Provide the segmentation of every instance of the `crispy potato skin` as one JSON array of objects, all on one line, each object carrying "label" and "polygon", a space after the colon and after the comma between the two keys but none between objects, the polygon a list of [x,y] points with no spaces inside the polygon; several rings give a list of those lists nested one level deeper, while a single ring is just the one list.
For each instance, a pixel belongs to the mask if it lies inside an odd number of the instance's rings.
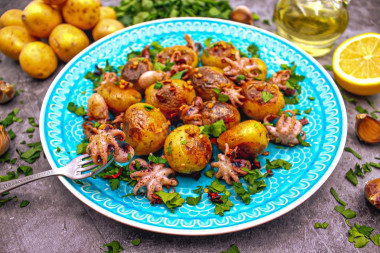
[{"label": "crispy potato skin", "polygon": [[142,98],[140,93],[136,89],[132,88],[125,88],[123,89],[116,85],[112,83],[107,83],[100,86],[98,92],[104,99],[109,109],[116,115],[126,111],[133,104],[141,102]]},{"label": "crispy potato skin", "polygon": [[171,121],[179,121],[180,107],[184,104],[190,104],[196,96],[193,86],[189,84],[182,80],[166,80],[161,82],[164,85],[159,89],[154,89],[154,84],[148,87],[145,91],[145,99],[146,103],[150,104],[160,109],[167,119]]},{"label": "crispy potato skin", "polygon": [[62,22],[62,18],[59,10],[48,5],[44,3],[34,1],[25,7],[21,17],[25,27],[31,35],[36,36],[42,38],[47,38],[53,29]]},{"label": "crispy potato skin", "polygon": [[217,98],[217,94],[214,91],[214,89],[221,89],[221,84],[227,84],[231,82],[228,78],[223,75],[223,70],[217,67],[209,66],[204,66],[194,69],[191,75],[191,80],[192,78],[194,88],[196,91],[197,95],[201,97],[204,101],[208,101],[214,99],[212,98]]},{"label": "crispy potato skin", "polygon": [[209,47],[205,48],[203,52],[201,57],[201,61],[203,66],[212,66],[217,67],[221,69],[228,66],[229,65],[221,60],[224,58],[229,58],[236,61],[235,54],[237,50],[234,46],[227,43],[223,41],[219,41],[219,42],[211,44]]},{"label": "crispy potato skin", "polygon": [[72,58],[89,45],[89,40],[86,34],[81,30],[72,25],[68,24],[61,24],[55,27],[49,37],[49,44],[53,49],[54,51],[62,61],[67,62],[71,60]]},{"label": "crispy potato skin", "polygon": [[24,28],[24,25],[21,18],[22,14],[22,10],[14,9],[10,9],[2,14],[0,18],[0,28],[2,28],[8,26],[14,26],[12,25],[19,26],[23,26]]},{"label": "crispy potato skin", "polygon": [[124,28],[124,25],[120,22],[118,20],[112,19],[101,19],[92,30],[92,34],[95,41],[100,39],[108,35]]},{"label": "crispy potato skin", "polygon": [[[246,98],[241,108],[246,115],[251,118],[256,120],[261,121],[269,114],[277,115],[281,109],[285,107],[285,102],[283,94],[279,90],[278,86],[264,81],[259,81],[253,80],[247,82],[242,86],[243,94]],[[265,103],[262,98],[262,91],[270,92],[274,97]]]},{"label": "crispy potato skin", "polygon": [[264,61],[263,61],[259,58],[252,58],[258,65],[258,71],[256,71],[260,74],[257,77],[257,78],[262,80],[266,80],[267,74],[267,67]]},{"label": "crispy potato skin", "polygon": [[101,6],[100,9],[100,16],[99,20],[106,19],[115,19],[115,20],[117,19],[115,10],[112,7],[108,6]]},{"label": "crispy potato skin", "polygon": [[158,61],[163,64],[166,64],[167,60],[171,61],[170,60],[174,52],[178,51],[181,52],[181,59],[184,60],[184,64],[186,64],[192,66],[192,68],[196,68],[198,66],[199,62],[199,58],[195,51],[190,48],[186,46],[176,45],[177,46],[167,47],[169,48],[164,48],[164,50],[158,54],[157,55],[157,61]]},{"label": "crispy potato skin", "polygon": [[91,29],[96,25],[99,20],[100,16],[100,5],[98,1],[94,0],[68,0],[62,8],[62,12],[65,22],[73,25],[83,30]]},{"label": "crispy potato skin", "polygon": [[124,66],[121,72],[121,78],[124,80],[132,83],[134,88],[136,88],[139,92],[143,92],[144,90],[138,85],[138,81],[141,75],[146,72],[152,70],[153,70],[153,65],[149,60],[145,58],[140,57],[138,58],[133,58],[129,60],[128,61]]},{"label": "crispy potato skin", "polygon": [[36,38],[30,35],[27,31],[25,27],[19,26],[9,26],[2,28],[0,31],[0,51],[5,55],[15,60],[18,60],[21,52],[24,46],[29,43],[37,40]]},{"label": "crispy potato skin", "polygon": [[260,122],[253,120],[250,120],[239,123],[230,129],[221,134],[217,140],[217,145],[219,149],[223,152],[225,151],[225,143],[228,143],[230,149],[235,149],[233,148],[238,147],[238,157],[243,158],[251,158],[256,157],[262,153],[267,147],[269,142],[269,137],[266,129]]},{"label": "crispy potato skin", "polygon": [[44,79],[48,77],[56,70],[58,62],[56,56],[50,46],[42,42],[37,41],[33,42],[27,44],[22,50],[19,57],[20,64],[23,71],[29,75],[34,78],[40,79]]},{"label": "crispy potato skin", "polygon": [[137,155],[148,155],[149,153],[153,153],[161,149],[168,134],[169,130],[170,123],[160,111],[157,107],[149,111],[145,108],[152,106],[145,103],[138,103],[129,107],[125,113],[124,120],[122,124],[122,128],[126,135],[126,139],[127,143],[133,147]]},{"label": "crispy potato skin", "polygon": [[203,124],[208,125],[210,125],[220,120],[222,118],[225,124],[227,130],[231,128],[239,123],[240,123],[241,117],[239,112],[236,107],[230,104],[224,102],[214,101],[207,101],[209,102],[205,102],[203,106],[201,111],[202,119]]},{"label": "crispy potato skin", "polygon": [[210,141],[208,137],[203,134],[199,134],[199,127],[192,125],[184,125],[173,130],[166,139],[165,142],[164,149],[165,157],[169,164],[171,168],[180,173],[188,174],[199,171],[205,168],[209,161],[212,155],[212,146]]}]

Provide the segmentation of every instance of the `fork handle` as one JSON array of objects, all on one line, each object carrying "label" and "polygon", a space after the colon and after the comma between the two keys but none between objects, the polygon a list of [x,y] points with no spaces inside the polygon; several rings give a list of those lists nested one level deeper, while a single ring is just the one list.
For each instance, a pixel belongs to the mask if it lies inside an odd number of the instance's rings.
[{"label": "fork handle", "polygon": [[55,175],[59,175],[61,174],[56,172],[58,171],[53,170],[50,170],[46,171],[35,174],[21,178],[8,181],[0,183],[0,194],[7,192],[13,189],[23,185],[39,179],[44,178]]}]

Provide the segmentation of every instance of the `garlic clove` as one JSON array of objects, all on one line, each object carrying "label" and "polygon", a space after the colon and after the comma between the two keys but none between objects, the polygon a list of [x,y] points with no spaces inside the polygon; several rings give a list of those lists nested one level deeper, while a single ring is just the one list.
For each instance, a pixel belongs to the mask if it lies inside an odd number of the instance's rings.
[{"label": "garlic clove", "polygon": [[8,133],[5,129],[4,126],[0,125],[0,156],[1,156],[9,149],[10,143],[10,137]]},{"label": "garlic clove", "polygon": [[247,6],[242,5],[237,7],[236,7],[231,14],[231,19],[237,22],[253,25],[253,20],[252,13],[248,8]]},{"label": "garlic clove", "polygon": [[15,90],[14,86],[9,84],[4,81],[0,80],[0,104],[6,103],[7,102],[13,98],[15,94]]},{"label": "garlic clove", "polygon": [[380,143],[380,122],[376,120],[370,116],[366,114],[358,114],[356,117],[356,124],[355,126],[358,137],[363,141],[369,143]]},{"label": "garlic clove", "polygon": [[368,201],[376,208],[380,210],[380,178],[377,178],[366,183],[365,188],[365,195]]}]

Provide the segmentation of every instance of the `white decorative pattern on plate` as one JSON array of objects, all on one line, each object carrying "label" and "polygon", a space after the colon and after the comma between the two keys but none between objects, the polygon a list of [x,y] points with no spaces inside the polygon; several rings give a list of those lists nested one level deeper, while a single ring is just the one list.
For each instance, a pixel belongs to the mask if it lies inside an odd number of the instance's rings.
[{"label": "white decorative pattern on plate", "polygon": [[[165,47],[185,43],[183,37],[185,32],[191,35],[195,41],[202,42],[210,36],[214,41],[221,40],[230,41],[238,48],[245,52],[248,45],[254,42],[260,48],[260,57],[268,65],[268,76],[279,70],[281,64],[297,64],[297,73],[306,76],[302,84],[302,91],[299,104],[285,107],[291,109],[298,108],[302,111],[308,108],[312,108],[311,114],[307,116],[310,122],[304,129],[307,134],[307,141],[311,143],[311,148],[298,146],[291,148],[278,149],[271,143],[268,148],[270,155],[266,158],[273,159],[281,158],[294,164],[290,171],[282,169],[275,171],[273,176],[266,179],[267,186],[263,191],[252,196],[253,201],[248,205],[243,204],[239,197],[235,197],[231,186],[226,187],[232,194],[231,200],[235,205],[222,217],[216,216],[212,205],[205,194],[197,206],[182,205],[173,215],[164,205],[151,206],[145,197],[137,196],[121,197],[133,191],[124,181],[117,190],[113,191],[107,181],[100,179],[84,179],[84,185],[78,185],[64,178],[60,178],[65,186],[86,204],[107,216],[126,224],[157,232],[188,235],[201,235],[231,232],[258,225],[273,219],[293,209],[313,194],[323,183],[335,168],[343,149],[347,132],[345,108],[339,92],[329,76],[313,58],[307,55],[301,50],[282,39],[268,32],[249,26],[221,20],[194,18],[185,18],[156,21],[134,26],[111,35],[90,46],[68,64],[56,78],[45,97],[40,120],[42,124],[41,131],[42,142],[50,164],[54,168],[63,166],[76,155],[76,147],[84,136],[81,126],[83,120],[66,109],[69,102],[86,106],[88,98],[92,92],[92,83],[84,78],[85,72],[94,70],[95,63],[103,67],[107,58],[111,65],[118,66],[125,64],[128,54],[132,50],[140,50],[146,45],[158,40]],[[199,180],[179,176],[179,186],[175,188],[184,198],[196,195],[191,192],[199,185],[205,186],[210,184],[211,180],[203,175]],[[260,157],[261,164],[265,164],[265,157]],[[214,157],[219,153],[214,147]],[[308,100],[310,96],[315,97],[314,101]],[[57,147],[61,148],[61,152],[56,152]]]}]

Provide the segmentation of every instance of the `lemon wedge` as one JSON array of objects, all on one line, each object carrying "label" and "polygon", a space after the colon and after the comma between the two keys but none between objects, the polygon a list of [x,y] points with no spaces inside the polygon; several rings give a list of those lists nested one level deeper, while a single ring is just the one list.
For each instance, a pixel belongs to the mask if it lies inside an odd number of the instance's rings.
[{"label": "lemon wedge", "polygon": [[366,33],[351,38],[343,42],[335,51],[333,57],[332,66],[336,81],[345,89],[353,94],[362,95],[373,95],[380,92],[380,34],[376,33]]}]

